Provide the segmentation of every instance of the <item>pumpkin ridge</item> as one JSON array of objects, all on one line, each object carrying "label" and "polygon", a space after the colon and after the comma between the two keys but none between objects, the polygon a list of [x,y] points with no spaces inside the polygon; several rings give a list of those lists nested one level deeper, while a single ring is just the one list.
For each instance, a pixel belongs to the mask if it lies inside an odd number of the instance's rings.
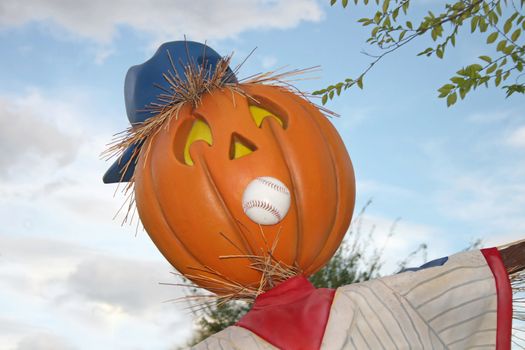
[{"label": "pumpkin ridge", "polygon": [[[335,170],[336,187],[338,200],[337,203],[337,210],[334,217],[334,226],[330,232],[330,235],[326,241],[325,244],[310,266],[314,268],[307,272],[309,273],[313,273],[320,269],[326,262],[323,252],[332,234],[339,232],[341,228],[346,227],[339,241],[343,240],[348,229],[349,223],[345,224],[344,221],[337,223],[338,219],[344,213],[338,213],[339,210],[345,211],[345,201],[342,196],[343,192],[340,186],[344,187],[345,182],[342,171],[341,163],[337,161],[337,144],[329,141],[329,136],[325,131],[327,127],[322,125],[323,120],[315,119],[318,128],[327,142],[331,157],[333,160],[332,164]],[[350,166],[350,171],[352,175],[353,182],[355,183],[355,177],[350,159],[349,158]],[[316,107],[311,104],[307,105],[302,107],[311,110]],[[340,243],[338,243],[328,256],[332,256],[335,252]],[[351,204],[350,219],[351,220],[353,209],[353,204]],[[353,200],[350,202],[354,203],[355,199],[355,188],[354,186]],[[344,148],[344,143],[342,139],[340,140]]]},{"label": "pumpkin ridge", "polygon": [[230,209],[219,194],[220,192],[213,177],[209,169],[206,161],[203,156],[199,157],[200,163],[205,175],[207,180],[210,185],[214,190],[214,194],[223,208],[225,213],[227,213],[228,218],[235,228],[237,228],[236,233],[237,236],[240,237],[242,243],[244,247],[251,256],[255,254],[251,248],[251,247],[244,236],[241,230]]},{"label": "pumpkin ridge", "polygon": [[[336,196],[336,209],[333,213],[330,221],[330,225],[328,229],[329,233],[324,235],[324,239],[317,253],[307,266],[304,267],[304,271],[306,271],[313,265],[314,265],[320,253],[324,250],[329,239],[335,228],[335,224],[338,212],[339,212],[341,201],[339,197],[339,191],[337,191]],[[329,141],[326,135],[321,129],[319,124],[316,118],[301,104],[301,108],[305,111],[305,113],[315,126],[316,131],[317,130],[324,142],[324,145],[329,145]],[[334,176],[336,185],[336,189],[338,189],[340,181],[337,170],[333,153],[333,149],[329,146],[328,147],[328,153],[330,157],[330,164],[334,172]]]},{"label": "pumpkin ridge", "polygon": [[287,156],[286,152],[285,152],[279,139],[276,134],[274,127],[274,123],[269,123],[269,129],[274,140],[281,155],[285,161],[287,172],[288,172],[292,187],[294,201],[293,202],[295,206],[297,215],[296,216],[297,227],[296,228],[296,240],[295,255],[293,265],[298,265],[298,254],[300,253],[300,249],[302,241],[302,208],[300,207],[302,202],[298,200],[299,196],[297,189],[294,173],[290,169],[288,165]]},{"label": "pumpkin ridge", "polygon": [[[180,247],[190,256],[201,266],[204,266],[203,262],[187,248],[185,244],[183,244],[175,233],[176,232],[168,220],[166,220],[166,214],[157,196],[151,196],[154,200],[155,205],[159,211],[160,215],[157,216],[161,218],[160,219],[169,229],[172,234],[170,236],[174,238]],[[144,169],[148,167],[148,172],[145,173],[150,176],[149,182],[155,191],[156,194],[157,189],[154,181],[152,181],[153,177],[153,168],[151,165],[151,158],[147,157],[147,153],[144,157],[145,157],[144,162],[150,163],[148,164],[144,163]]]}]

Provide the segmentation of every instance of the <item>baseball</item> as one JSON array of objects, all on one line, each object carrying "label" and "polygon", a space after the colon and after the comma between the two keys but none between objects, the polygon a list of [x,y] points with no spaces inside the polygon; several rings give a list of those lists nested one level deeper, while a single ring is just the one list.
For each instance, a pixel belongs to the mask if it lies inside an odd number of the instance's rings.
[{"label": "baseball", "polygon": [[290,193],[287,187],[280,181],[275,178],[266,176],[264,177],[258,177],[251,181],[246,188],[243,194],[242,203],[245,214],[253,221],[258,224],[265,225],[273,225],[279,223],[286,215],[290,206]]}]

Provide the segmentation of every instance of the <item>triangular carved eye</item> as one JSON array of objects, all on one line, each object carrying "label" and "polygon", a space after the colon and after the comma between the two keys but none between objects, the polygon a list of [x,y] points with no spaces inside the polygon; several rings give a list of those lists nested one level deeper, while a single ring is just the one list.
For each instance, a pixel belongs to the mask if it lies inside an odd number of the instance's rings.
[{"label": "triangular carved eye", "polygon": [[286,127],[286,120],[279,116],[278,116],[271,112],[259,106],[257,106],[251,105],[250,107],[249,105],[249,110],[255,122],[258,127],[261,127],[262,123],[265,118],[270,117],[274,119],[285,129]]},{"label": "triangular carved eye", "polygon": [[175,155],[179,161],[187,165],[194,165],[194,162],[190,154],[190,149],[193,143],[200,141],[206,142],[210,147],[212,144],[212,134],[209,125],[202,118],[197,118],[193,119],[189,119],[180,127],[176,137],[175,138]]},{"label": "triangular carved eye", "polygon": [[257,149],[255,145],[237,133],[233,133],[232,136],[230,146],[230,154],[229,152],[230,159],[237,159],[252,153]]}]

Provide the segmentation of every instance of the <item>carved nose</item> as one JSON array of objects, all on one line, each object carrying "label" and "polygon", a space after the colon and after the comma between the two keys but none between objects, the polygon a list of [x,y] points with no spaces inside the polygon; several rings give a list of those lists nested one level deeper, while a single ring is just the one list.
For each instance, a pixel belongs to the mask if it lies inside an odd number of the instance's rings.
[{"label": "carved nose", "polygon": [[236,133],[233,133],[231,138],[230,147],[230,153],[229,155],[230,159],[237,159],[252,153],[257,150],[256,146],[250,141],[246,138]]}]

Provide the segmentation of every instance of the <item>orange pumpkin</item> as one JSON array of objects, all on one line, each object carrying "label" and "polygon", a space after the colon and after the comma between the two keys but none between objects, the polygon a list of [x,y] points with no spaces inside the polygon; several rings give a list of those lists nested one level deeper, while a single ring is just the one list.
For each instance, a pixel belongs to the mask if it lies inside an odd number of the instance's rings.
[{"label": "orange pumpkin", "polygon": [[[284,88],[258,84],[239,85],[246,95],[227,89],[217,89],[203,95],[198,108],[185,103],[177,116],[145,142],[135,169],[135,197],[139,215],[146,230],[160,251],[177,270],[191,279],[196,271],[213,270],[223,277],[223,282],[230,280],[245,286],[257,286],[261,277],[260,272],[250,268],[250,258],[222,259],[228,255],[257,255],[278,239],[273,255],[275,259],[296,268],[307,276],[321,268],[331,257],[338,247],[350,223],[355,201],[355,181],[350,158],[341,139],[333,126],[311,103]],[[287,215],[278,224],[262,227],[250,220],[243,211],[242,204],[243,191],[253,178],[269,176],[279,179],[290,189],[291,205]],[[197,284],[221,294],[216,284],[193,279]],[[222,279],[216,275],[211,278]]]}]

